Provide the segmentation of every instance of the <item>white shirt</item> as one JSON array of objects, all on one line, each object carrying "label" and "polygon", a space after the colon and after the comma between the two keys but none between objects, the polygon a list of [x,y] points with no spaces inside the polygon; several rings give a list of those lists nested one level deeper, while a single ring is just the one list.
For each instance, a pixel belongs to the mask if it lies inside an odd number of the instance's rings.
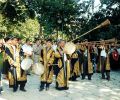
[{"label": "white shirt", "polygon": [[101,56],[106,57],[107,57],[107,55],[105,50],[104,48],[101,52]]},{"label": "white shirt", "polygon": [[55,52],[57,48],[57,45],[53,45],[52,47]]},{"label": "white shirt", "polygon": [[33,48],[33,51],[35,55],[40,55],[42,48],[43,48],[42,45],[38,45],[34,44],[32,48]]},{"label": "white shirt", "polygon": [[88,56],[87,52],[88,54],[87,48],[84,53],[84,56],[87,57]]},{"label": "white shirt", "polygon": [[64,52],[64,61],[67,61],[67,56]]},{"label": "white shirt", "polygon": [[22,47],[24,53],[31,54],[32,54],[33,50],[33,49],[30,45],[24,44]]},{"label": "white shirt", "polygon": [[12,46],[13,50],[14,50],[14,54],[13,55],[15,61],[16,59],[16,50],[15,46]]}]

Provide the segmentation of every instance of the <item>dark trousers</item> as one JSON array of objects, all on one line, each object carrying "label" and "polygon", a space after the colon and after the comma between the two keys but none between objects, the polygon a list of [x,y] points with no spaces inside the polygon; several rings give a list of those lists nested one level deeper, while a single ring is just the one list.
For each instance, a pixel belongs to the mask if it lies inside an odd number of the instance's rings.
[{"label": "dark trousers", "polygon": [[20,89],[24,89],[25,85],[27,81],[28,80],[22,81],[18,81],[17,78],[16,68],[14,68],[11,70],[10,71],[13,76],[14,80],[13,91],[16,91],[18,89],[18,85],[20,85]]},{"label": "dark trousers", "polygon": [[87,74],[89,80],[91,80],[91,76],[93,75],[89,74],[88,69],[88,60],[86,56],[84,59],[83,66],[82,79],[84,79]]},{"label": "dark trousers", "polygon": [[26,82],[27,81],[16,81],[16,84],[13,85],[13,91],[16,91],[20,85],[20,90],[23,90],[25,88]]},{"label": "dark trousers", "polygon": [[26,81],[18,81],[18,85],[20,85],[20,89],[24,89],[26,84]]},{"label": "dark trousers", "polygon": [[106,68],[106,57],[101,56],[101,70],[102,78],[105,78],[105,72],[108,79],[109,77],[110,79],[110,71],[107,71]]},{"label": "dark trousers", "polygon": [[101,56],[101,72],[102,76],[104,76],[106,64],[106,57]]},{"label": "dark trousers", "polygon": [[46,85],[46,88],[50,86],[49,85],[52,83],[42,82],[41,80],[40,88],[44,88]]},{"label": "dark trousers", "polygon": [[9,62],[8,62],[6,59],[3,63],[2,73],[6,75],[8,75],[8,73],[10,66]]}]

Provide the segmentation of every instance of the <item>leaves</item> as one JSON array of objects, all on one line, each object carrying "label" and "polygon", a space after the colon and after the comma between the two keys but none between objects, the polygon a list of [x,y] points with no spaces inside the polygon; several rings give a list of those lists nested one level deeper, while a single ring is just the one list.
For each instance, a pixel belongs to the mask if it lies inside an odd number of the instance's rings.
[{"label": "leaves", "polygon": [[64,33],[65,31],[66,33],[68,29],[67,26],[70,25],[71,25],[71,18],[77,18],[75,17],[79,16],[79,8],[77,2],[76,2],[73,0],[26,0],[26,4],[28,9],[31,9],[35,11],[37,16],[38,16],[38,19],[40,23],[44,29],[44,32],[49,34],[53,32],[54,30],[61,31]]},{"label": "leaves", "polygon": [[0,32],[5,33],[5,32],[10,33],[18,34],[23,36],[32,37],[32,38],[37,35],[40,35],[37,33],[44,33],[44,36],[51,36],[55,34],[56,33],[61,33],[71,38],[71,39],[86,32],[86,31],[90,30],[98,25],[106,19],[110,20],[112,25],[108,27],[97,30],[86,36],[81,39],[83,39],[87,38],[90,40],[100,40],[98,39],[103,38],[105,39],[115,37],[120,38],[120,29],[119,25],[120,21],[120,1],[118,0],[100,0],[101,2],[101,6],[100,6],[98,11],[96,12],[92,12],[94,5],[94,0],[83,0],[79,2],[79,0],[4,0],[4,3],[3,1],[1,2],[0,0],[0,9],[2,12],[0,15]]},{"label": "leaves", "polygon": [[23,38],[29,37],[30,38],[34,38],[35,35],[39,35],[39,24],[37,20],[37,19],[32,20],[34,19],[29,19],[29,18],[24,22],[19,21],[16,23],[14,23],[10,21],[6,18],[4,17],[0,14],[0,32],[10,34],[10,33],[14,34],[18,34],[20,37],[22,35]]}]

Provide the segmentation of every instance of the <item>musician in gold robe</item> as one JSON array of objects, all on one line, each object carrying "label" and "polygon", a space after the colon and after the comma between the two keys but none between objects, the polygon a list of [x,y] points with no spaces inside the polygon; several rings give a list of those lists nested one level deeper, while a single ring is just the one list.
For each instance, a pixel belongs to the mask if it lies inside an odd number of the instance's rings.
[{"label": "musician in gold robe", "polygon": [[59,90],[67,90],[69,88],[68,85],[68,81],[70,77],[70,67],[69,56],[65,53],[67,52],[63,50],[65,45],[65,41],[61,40],[60,40],[58,44],[58,47],[55,53],[55,57],[56,61],[55,59],[57,65],[56,68],[56,89]]},{"label": "musician in gold robe", "polygon": [[91,59],[90,54],[90,44],[88,44],[83,47],[85,47],[83,56],[84,62],[83,60],[83,65],[81,67],[82,71],[81,69],[82,80],[84,80],[86,76],[88,76],[88,80],[92,80],[91,79],[93,72],[93,68]]},{"label": "musician in gold robe", "polygon": [[52,82],[54,72],[53,74],[53,65],[52,65],[54,61],[54,51],[52,47],[52,39],[48,39],[46,42],[46,46],[41,50],[41,59],[40,60],[44,66],[44,73],[42,74],[40,80],[41,78],[40,91],[43,91],[46,85],[46,90],[49,90],[49,87]]},{"label": "musician in gold robe", "polygon": [[81,52],[79,48],[79,44],[77,42],[76,45],[76,50],[71,56],[70,64],[71,68],[70,73],[71,71],[70,75],[70,79],[68,79],[72,81],[76,81],[76,80],[80,75],[81,71],[80,66],[81,66],[81,62],[79,61],[83,60],[81,58]]},{"label": "musician in gold robe", "polygon": [[22,70],[20,64],[20,50],[17,38],[15,37],[11,37],[11,41],[12,41],[11,45],[10,45],[7,47],[5,53],[6,51],[7,58],[10,65],[8,77],[9,79],[9,87],[12,87],[13,88],[13,92],[16,92],[18,88],[19,84],[20,86],[20,90],[25,92],[26,91],[25,88],[24,88],[27,81],[27,79],[25,71]]},{"label": "musician in gold robe", "polygon": [[4,79],[8,79],[8,74],[10,66],[10,65],[7,58],[6,53],[5,54],[6,48],[7,48],[11,45],[11,41],[10,36],[8,36],[3,40],[5,41],[4,45],[4,49],[5,49],[3,52],[3,57],[4,55],[3,62],[3,67],[2,71],[3,77]]}]

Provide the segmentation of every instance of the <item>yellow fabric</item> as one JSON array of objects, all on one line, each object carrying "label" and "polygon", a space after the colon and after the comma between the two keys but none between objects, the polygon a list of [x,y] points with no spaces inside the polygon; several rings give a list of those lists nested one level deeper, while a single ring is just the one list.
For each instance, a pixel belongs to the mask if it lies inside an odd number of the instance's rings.
[{"label": "yellow fabric", "polygon": [[[26,81],[27,79],[26,73],[24,71],[21,77],[21,73],[20,60],[20,54],[19,56],[20,49],[18,45],[16,48],[16,51],[18,54],[15,59],[17,60],[15,62],[10,56],[6,54],[8,61],[10,65],[14,65],[14,67],[16,67],[17,81]],[[9,84],[12,85],[13,85],[14,81],[13,77],[10,71],[8,75],[9,80]],[[12,47],[13,46],[10,46],[8,47],[12,55],[14,55],[14,51]]]},{"label": "yellow fabric", "polygon": [[[57,63],[58,63],[58,66],[56,66],[60,68],[60,70],[58,74],[56,80],[58,84],[58,87],[67,87],[68,86],[68,81],[70,77],[70,61],[68,60],[65,62],[66,63],[66,70],[64,70],[64,68],[63,68],[63,62],[62,62],[62,59],[61,60],[62,57],[58,51],[55,52],[55,56],[58,59],[58,62]],[[66,76],[64,76],[64,71],[66,71],[67,75]],[[60,50],[60,48],[57,49]],[[65,78],[66,77],[66,78]]]},{"label": "yellow fabric", "polygon": [[[43,61],[44,66],[44,70],[45,69],[43,74],[42,74],[40,79],[42,79],[40,80],[44,82],[51,83],[52,82],[53,74],[54,74],[53,71],[53,66],[50,72],[49,71],[49,67],[51,67],[54,61],[54,51],[51,47],[51,49],[47,51],[47,49],[45,48],[43,48],[43,58],[41,57],[40,59],[42,63]],[[49,63],[51,66],[48,66]]]},{"label": "yellow fabric", "polygon": [[[73,72],[71,69],[72,74],[71,72],[71,78],[74,74],[75,73],[77,77],[78,75],[79,77],[80,73],[79,60],[77,60],[73,66],[71,64],[72,69],[74,66]],[[78,59],[79,56],[78,56],[77,52],[76,52],[72,54],[71,59]],[[72,62],[71,61],[71,63],[72,63]]]},{"label": "yellow fabric", "polygon": [[88,73],[91,74],[93,73],[93,66],[91,61],[89,49],[88,50]]},{"label": "yellow fabric", "polygon": [[107,53],[107,57],[106,66],[106,70],[109,71],[110,71],[110,66],[109,55]]}]

